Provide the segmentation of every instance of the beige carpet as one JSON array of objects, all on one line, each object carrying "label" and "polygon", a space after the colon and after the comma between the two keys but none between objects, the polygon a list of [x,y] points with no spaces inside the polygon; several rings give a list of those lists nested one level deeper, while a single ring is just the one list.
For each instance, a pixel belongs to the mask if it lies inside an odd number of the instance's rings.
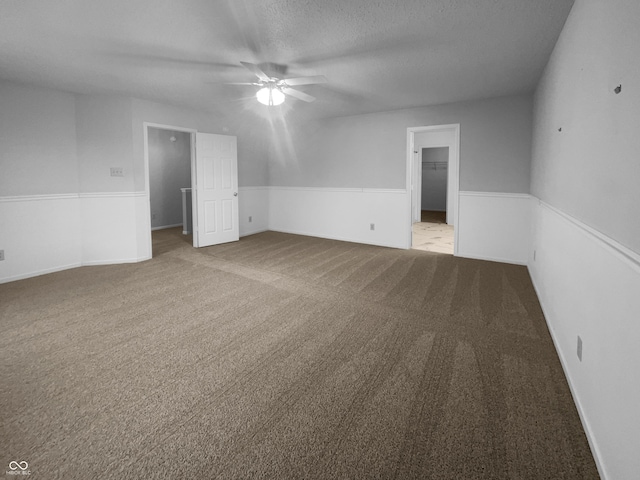
[{"label": "beige carpet", "polygon": [[138,264],[81,268],[0,285],[0,412],[0,462],[27,461],[32,479],[304,479],[597,479],[596,469],[526,268],[415,251],[404,251],[270,232],[247,237],[235,243],[193,250],[178,229],[154,232],[154,260]]}]

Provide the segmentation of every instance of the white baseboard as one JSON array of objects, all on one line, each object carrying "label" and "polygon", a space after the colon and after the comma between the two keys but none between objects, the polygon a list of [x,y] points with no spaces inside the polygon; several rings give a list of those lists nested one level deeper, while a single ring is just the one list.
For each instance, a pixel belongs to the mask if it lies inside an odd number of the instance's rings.
[{"label": "white baseboard", "polygon": [[[345,237],[335,236],[320,234],[313,234],[308,232],[293,230],[269,229],[271,231],[282,233],[320,238],[339,241],[355,243],[363,243],[361,242],[355,242],[355,241]],[[403,248],[401,247],[396,247],[378,243],[368,242],[367,245],[371,245],[390,248]]]},{"label": "white baseboard", "polygon": [[527,266],[527,262],[523,262],[519,260],[514,260],[510,258],[504,258],[487,256],[479,255],[468,254],[462,255],[458,254],[457,256],[464,258],[487,261],[502,263],[512,264],[517,265]]},{"label": "white baseboard", "polygon": [[82,263],[82,266],[89,266],[110,265],[130,263],[137,263],[151,259],[151,257],[135,257],[133,258],[111,259],[95,260],[87,261]]},{"label": "white baseboard", "polygon": [[60,265],[55,267],[34,271],[27,272],[12,276],[13,277],[6,277],[0,278],[0,284],[5,283],[16,281],[39,276],[57,272],[74,268],[82,267],[82,263],[72,263],[74,264]]},{"label": "white baseboard", "polygon": [[260,229],[247,230],[243,231],[241,235],[240,236],[241,238],[244,237],[256,234],[265,232],[270,230],[267,228],[258,228]]},{"label": "white baseboard", "polygon": [[183,223],[179,223],[177,224],[169,225],[153,227],[152,226],[151,231],[154,231],[166,229],[179,227],[183,227]]}]

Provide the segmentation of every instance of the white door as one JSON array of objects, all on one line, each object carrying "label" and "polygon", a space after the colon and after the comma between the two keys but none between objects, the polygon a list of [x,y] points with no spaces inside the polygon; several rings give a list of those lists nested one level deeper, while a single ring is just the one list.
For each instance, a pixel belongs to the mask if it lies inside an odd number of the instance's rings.
[{"label": "white door", "polygon": [[195,177],[192,187],[193,193],[194,237],[194,247],[202,247],[239,240],[238,208],[237,149],[237,138],[233,136],[200,133],[196,133]]}]

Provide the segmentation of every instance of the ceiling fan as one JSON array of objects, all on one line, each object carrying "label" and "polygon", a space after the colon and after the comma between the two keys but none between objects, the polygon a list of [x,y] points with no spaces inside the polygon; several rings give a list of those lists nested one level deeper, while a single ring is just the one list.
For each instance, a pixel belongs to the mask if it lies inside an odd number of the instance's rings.
[{"label": "ceiling fan", "polygon": [[[239,62],[248,70],[258,77],[259,82],[241,83],[230,83],[234,85],[251,85],[260,87],[256,94],[258,101],[263,104],[269,106],[274,106],[282,104],[285,100],[285,96],[289,95],[300,100],[307,102],[313,102],[315,97],[290,87],[294,86],[327,83],[327,79],[323,75],[289,78],[280,78],[267,75],[260,66],[247,62]],[[279,68],[284,74],[284,67],[276,65],[272,67]]]}]

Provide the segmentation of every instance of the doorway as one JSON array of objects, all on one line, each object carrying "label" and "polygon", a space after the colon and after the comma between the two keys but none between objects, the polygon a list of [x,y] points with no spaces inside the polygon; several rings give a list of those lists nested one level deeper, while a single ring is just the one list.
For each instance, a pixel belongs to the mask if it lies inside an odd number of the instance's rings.
[{"label": "doorway", "polygon": [[195,157],[194,140],[195,130],[174,126],[144,123],[144,147],[146,182],[146,191],[149,201],[149,210],[148,225],[153,234],[149,236],[151,257],[156,253],[153,247],[158,245],[156,239],[175,232],[185,242],[193,246],[193,223],[191,190]]},{"label": "doorway", "polygon": [[408,209],[408,244],[410,248],[457,255],[457,233],[459,178],[459,124],[453,124],[407,128],[407,189],[410,193]]},{"label": "doorway", "polygon": [[417,155],[421,157],[421,170],[418,175],[418,196],[417,203],[420,207],[421,212],[419,221],[413,223],[412,230],[412,249],[448,254],[453,254],[454,248],[454,226],[447,223],[447,199],[449,152],[449,147],[421,147],[417,138],[416,147]]},{"label": "doorway", "polygon": [[191,222],[184,218],[184,198],[188,197],[190,202],[191,180],[191,141],[189,133],[149,127],[148,136],[149,160],[149,176],[151,227],[151,231],[177,227],[182,227],[184,234],[191,234]]}]

